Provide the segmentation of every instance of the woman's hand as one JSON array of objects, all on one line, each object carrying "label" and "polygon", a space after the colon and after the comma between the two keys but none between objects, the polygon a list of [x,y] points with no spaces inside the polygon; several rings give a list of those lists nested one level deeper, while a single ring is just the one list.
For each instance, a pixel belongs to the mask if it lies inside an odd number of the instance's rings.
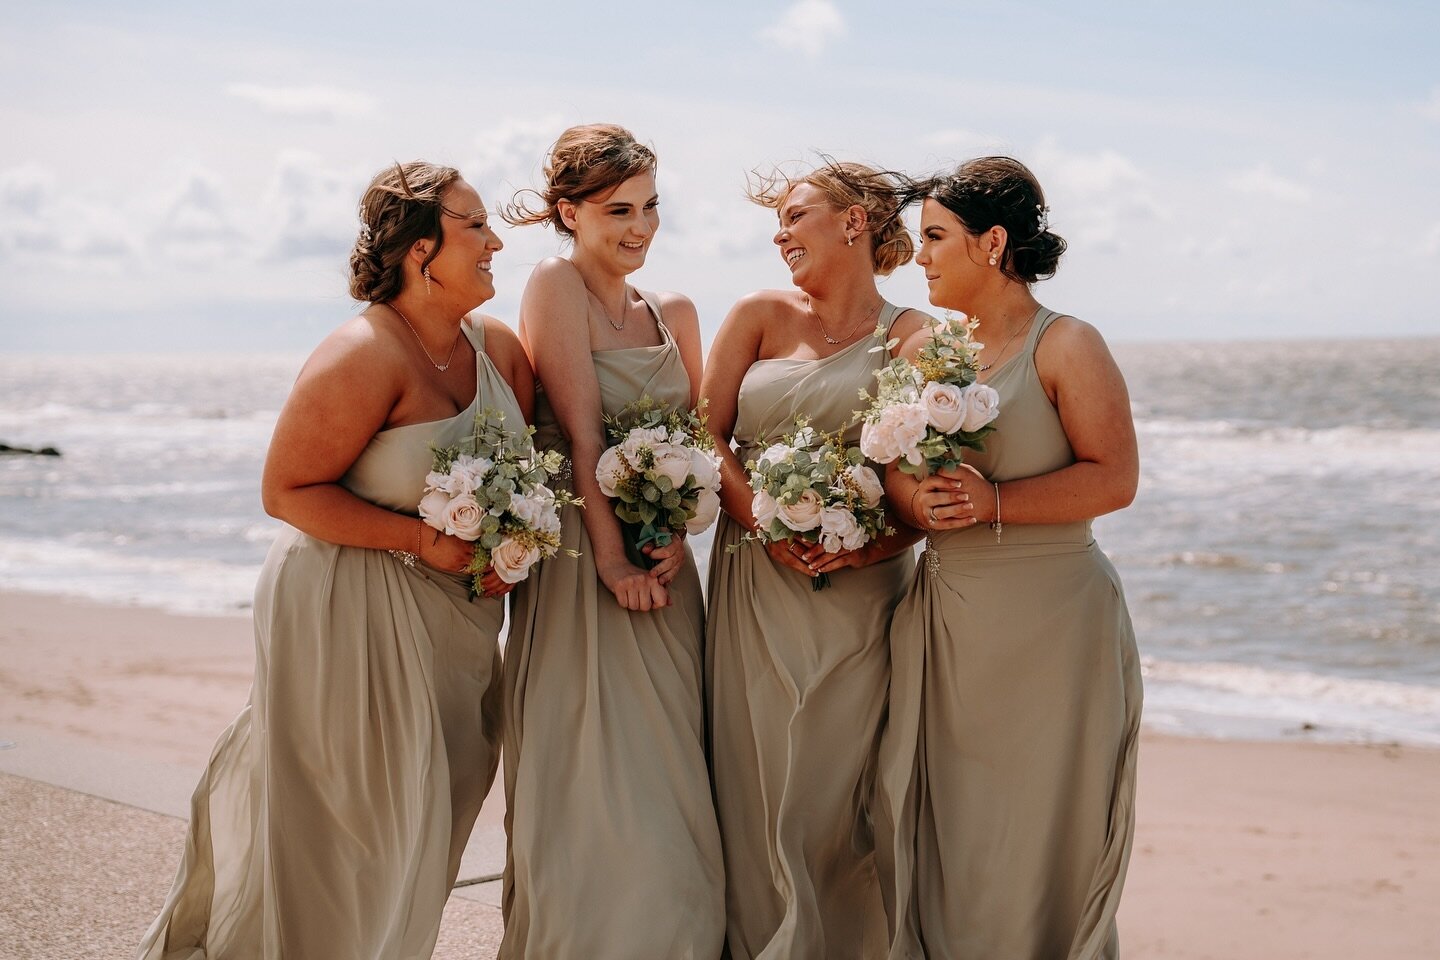
[{"label": "woman's hand", "polygon": [[812,552],[817,551],[823,555],[823,549],[818,544],[812,545],[796,540],[784,540],[782,541],[772,541],[765,543],[766,550],[775,562],[810,577],[816,576],[816,572],[810,567],[808,558]]},{"label": "woman's hand", "polygon": [[516,584],[509,583],[500,578],[492,565],[486,568],[481,575],[480,582],[482,589],[481,593],[484,597],[493,599],[505,596],[515,588]]},{"label": "woman's hand", "polygon": [[657,564],[648,571],[649,576],[655,579],[662,585],[668,585],[674,578],[686,560],[684,533],[672,533],[671,542],[665,546],[659,546],[653,543],[647,544],[642,550],[645,556]]},{"label": "woman's hand", "polygon": [[611,591],[622,608],[634,611],[645,612],[669,606],[669,596],[666,587],[644,570],[623,559],[606,563],[597,563],[597,573],[604,585]]},{"label": "woman's hand", "polygon": [[463,574],[467,572],[474,555],[474,544],[424,525],[419,538],[419,559],[431,567],[449,573]]},{"label": "woman's hand", "polygon": [[968,528],[981,520],[993,520],[995,507],[994,489],[991,483],[969,464],[962,464],[957,467],[944,469],[927,477],[920,482],[911,500],[912,511],[922,530],[937,531]]}]

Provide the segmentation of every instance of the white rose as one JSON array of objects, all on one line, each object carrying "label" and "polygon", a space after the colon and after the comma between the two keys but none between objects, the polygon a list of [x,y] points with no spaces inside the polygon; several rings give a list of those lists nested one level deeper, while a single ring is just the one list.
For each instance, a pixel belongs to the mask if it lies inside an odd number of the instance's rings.
[{"label": "white rose", "polygon": [[446,505],[443,516],[444,520],[444,533],[469,541],[474,541],[479,537],[481,526],[485,513],[476,502],[473,496],[467,493],[454,498]]},{"label": "white rose", "polygon": [[512,584],[519,582],[527,578],[529,569],[541,558],[538,547],[525,545],[512,538],[505,538],[491,553],[491,565],[496,573],[504,582]]},{"label": "white rose", "polygon": [[445,518],[446,510],[450,503],[451,497],[442,489],[434,489],[427,493],[419,503],[418,510],[420,517],[430,526],[441,530],[445,529]]},{"label": "white rose", "polygon": [[699,534],[710,527],[718,515],[720,504],[719,496],[715,491],[707,488],[701,490],[698,499],[695,516],[686,522],[686,532],[691,535]]},{"label": "white rose", "polygon": [[806,489],[794,504],[780,504],[777,511],[778,517],[785,526],[796,532],[808,531],[819,525],[823,503],[817,492]]},{"label": "white rose", "polygon": [[883,485],[874,471],[869,467],[862,464],[848,468],[847,473],[859,489],[866,505],[870,507],[876,506],[883,497],[884,491]]},{"label": "white rose", "polygon": [[751,506],[752,512],[761,531],[767,531],[778,514],[779,504],[770,494],[762,490],[754,494]]},{"label": "white rose", "polygon": [[606,449],[599,459],[596,470],[596,478],[604,495],[612,498],[617,495],[619,485],[632,472],[622,458],[619,447],[613,446]]},{"label": "white rose", "polygon": [[665,443],[654,447],[655,464],[653,470],[654,475],[667,477],[677,490],[683,487],[691,472],[692,457],[686,448]]},{"label": "white rose", "polygon": [[696,448],[692,448],[690,470],[698,486],[707,490],[718,491],[720,484],[720,461],[718,456],[710,452]]},{"label": "white rose", "polygon": [[766,461],[773,466],[783,462],[793,453],[793,449],[789,446],[783,443],[777,443],[766,449],[757,459],[757,464],[761,461]]},{"label": "white rose", "polygon": [[919,400],[926,408],[929,424],[942,434],[952,434],[959,430],[966,413],[965,395],[961,388],[954,385],[937,382],[931,382],[926,384]]},{"label": "white rose", "polygon": [[912,463],[918,463],[923,460],[916,447],[924,438],[929,421],[926,407],[920,403],[894,404],[884,409],[877,420],[866,423],[862,429],[861,444],[862,452],[870,459],[883,463],[893,462],[903,456]]},{"label": "white rose", "polygon": [[827,553],[836,553],[842,549],[851,550],[856,549],[866,541],[867,537],[865,532],[851,512],[842,506],[824,508],[821,513],[821,543]]},{"label": "white rose", "polygon": [[668,442],[668,431],[662,427],[654,428],[636,428],[631,430],[620,445],[620,453],[631,466],[639,464],[641,451],[646,448],[652,448]]},{"label": "white rose", "polygon": [[995,420],[999,413],[1000,398],[998,392],[986,384],[975,383],[964,389],[965,414],[961,429],[967,432],[972,432],[980,429]]}]

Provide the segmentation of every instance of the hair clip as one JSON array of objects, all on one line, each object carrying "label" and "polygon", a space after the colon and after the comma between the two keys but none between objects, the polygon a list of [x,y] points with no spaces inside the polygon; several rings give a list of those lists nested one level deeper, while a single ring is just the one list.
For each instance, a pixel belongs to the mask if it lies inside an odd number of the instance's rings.
[{"label": "hair clip", "polygon": [[360,235],[364,240],[368,240],[372,239],[372,231],[368,223],[362,222],[360,229]]},{"label": "hair clip", "polygon": [[1049,229],[1049,217],[1050,207],[1047,205],[1041,205],[1037,204],[1037,225],[1038,223],[1037,233],[1045,231]]}]

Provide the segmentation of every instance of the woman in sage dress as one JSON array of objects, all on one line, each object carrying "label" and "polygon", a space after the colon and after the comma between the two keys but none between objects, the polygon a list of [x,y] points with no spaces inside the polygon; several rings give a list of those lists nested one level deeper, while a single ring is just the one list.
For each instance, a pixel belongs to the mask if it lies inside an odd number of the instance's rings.
[{"label": "woman in sage dress", "polygon": [[[710,560],[707,647],[711,718],[711,762],[726,866],[727,948],[732,960],[883,958],[888,942],[869,817],[877,746],[890,675],[886,628],[915,567],[910,546],[919,535],[907,530],[834,555],[802,544],[736,545],[755,527],[746,462],[793,431],[801,414],[820,432],[843,431],[850,443],[859,443],[855,413],[890,354],[876,347],[876,326],[901,339],[921,328],[924,316],[886,303],[875,282],[912,257],[913,245],[899,216],[892,178],[857,163],[829,163],[800,178],[760,182],[751,197],[776,211],[780,225],[774,240],[798,290],[751,293],[732,309],[714,343],[703,390],[721,450],[724,507]],[[829,574],[830,586],[816,593],[810,582],[820,571]]]},{"label": "woman in sage dress", "polygon": [[431,459],[430,444],[449,445],[468,435],[476,412],[491,408],[522,430],[533,393],[533,377],[516,336],[496,320],[467,314],[494,294],[490,259],[501,247],[478,194],[452,169],[416,161],[383,171],[370,184],[359,208],[364,227],[351,255],[351,294],[369,306],[326,338],[306,362],[278,419],[261,486],[266,510],[285,522],[261,572],[255,598],[256,668],[249,702],[218,742],[194,797],[189,834],[175,885],[139,951],[144,959],[341,957],[370,960],[429,957],[468,835],[496,772],[499,752],[500,661],[497,643],[506,586],[489,571],[481,599],[468,596],[469,544],[424,526],[415,514]]},{"label": "woman in sage dress", "polygon": [[502,895],[506,927],[500,957],[518,958],[686,958],[712,960],[720,954],[724,922],[722,861],[703,748],[703,613],[698,574],[682,538],[653,553],[650,571],[629,559],[618,520],[594,476],[605,443],[602,419],[645,395],[682,410],[695,406],[701,373],[699,324],[694,307],[684,296],[635,292],[626,277],[642,266],[659,223],[654,154],[620,127],[596,124],[567,129],[551,148],[538,210],[518,204],[506,213],[513,223],[548,223],[574,244],[570,256],[547,259],[535,268],[521,303],[521,335],[540,379],[537,443],[566,451],[585,510],[564,509],[563,540],[579,557],[559,554],[539,565],[515,597],[505,657],[505,758],[508,852]]},{"label": "woman in sage dress", "polygon": [[[932,304],[963,311],[979,323],[981,379],[999,392],[1000,410],[984,452],[921,482],[892,467],[886,485],[900,516],[929,533],[928,550],[891,626],[892,678],[889,721],[881,749],[880,821],[888,827],[896,925],[891,957],[936,960],[1093,960],[1118,956],[1116,914],[1133,835],[1136,758],[1141,704],[1140,665],[1118,576],[1090,533],[1092,518],[1129,505],[1137,488],[1138,458],[1127,392],[1118,369],[1096,329],[1038,304],[1030,286],[1053,273],[1065,242],[1050,231],[1043,193],[1028,168],[1008,157],[967,161],[955,173],[920,183],[922,245],[916,261],[926,272]],[[927,335],[922,331],[901,348],[912,357]]]}]

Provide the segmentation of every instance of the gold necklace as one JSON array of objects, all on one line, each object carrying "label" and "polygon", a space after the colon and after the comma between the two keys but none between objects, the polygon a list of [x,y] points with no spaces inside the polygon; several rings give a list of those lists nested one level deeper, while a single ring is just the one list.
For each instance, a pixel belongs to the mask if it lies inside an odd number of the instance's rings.
[{"label": "gold necklace", "polygon": [[1030,319],[1016,327],[1016,328],[1003,344],[995,358],[992,362],[980,365],[975,368],[977,373],[985,372],[990,369],[1003,357],[1006,350],[1021,330],[1029,327]]},{"label": "gold necklace", "polygon": [[[618,332],[623,331],[627,320],[623,319],[617,324],[605,305],[600,299],[587,285],[586,287],[588,295],[600,306],[603,315],[605,319],[614,330]],[[628,285],[625,291],[625,298],[628,303]]]},{"label": "gold necklace", "polygon": [[855,324],[844,337],[837,339],[830,336],[808,296],[806,300],[808,309],[814,317],[826,343],[836,345],[849,340],[860,327],[868,321],[878,310],[880,304],[884,302],[882,298],[878,300],[859,322]]},{"label": "gold necklace", "polygon": [[437,362],[429,353],[423,341],[413,325],[403,313],[391,303],[386,303],[390,308],[397,314],[411,331],[428,360],[436,370],[443,373],[448,369],[454,357],[462,331],[457,327],[455,339],[452,343],[449,355],[443,365]]}]

